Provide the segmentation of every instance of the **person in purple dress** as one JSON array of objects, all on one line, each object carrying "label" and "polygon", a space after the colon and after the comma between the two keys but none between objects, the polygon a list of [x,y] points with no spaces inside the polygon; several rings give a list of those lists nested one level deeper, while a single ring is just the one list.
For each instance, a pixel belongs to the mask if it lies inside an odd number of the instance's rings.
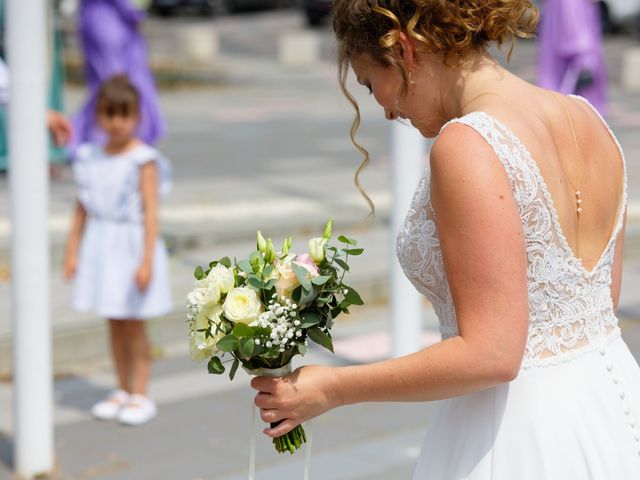
[{"label": "person in purple dress", "polygon": [[166,125],[158,103],[156,86],[148,64],[146,43],[138,28],[146,14],[131,5],[128,0],[82,0],[79,16],[79,32],[85,59],[85,72],[89,95],[85,104],[74,118],[74,136],[70,148],[72,155],[78,145],[85,142],[104,143],[105,139],[95,120],[95,110],[98,91],[103,82],[118,74],[126,74],[140,93],[140,122],[135,136],[145,143],[153,145],[165,134]]},{"label": "person in purple dress", "polygon": [[600,15],[597,3],[593,0],[545,0],[542,4],[542,18],[538,32],[539,51],[538,72],[538,82],[540,86],[567,94],[577,94],[585,97],[604,115],[606,107],[606,90],[607,86],[606,71],[602,45],[602,31]]}]

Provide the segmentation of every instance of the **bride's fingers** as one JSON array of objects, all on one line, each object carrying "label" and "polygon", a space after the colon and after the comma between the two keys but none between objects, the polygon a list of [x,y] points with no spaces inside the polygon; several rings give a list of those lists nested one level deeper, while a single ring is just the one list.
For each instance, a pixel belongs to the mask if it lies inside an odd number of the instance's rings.
[{"label": "bride's fingers", "polygon": [[272,438],[279,437],[287,433],[297,426],[300,423],[294,421],[290,419],[286,419],[274,428],[267,428],[263,430],[263,433]]},{"label": "bride's fingers", "polygon": [[285,418],[284,414],[279,411],[275,409],[264,409],[260,408],[260,416],[263,421],[267,423],[272,423],[276,422]]},{"label": "bride's fingers", "polygon": [[258,392],[260,393],[256,394],[254,402],[257,407],[265,409],[272,409],[277,407],[274,396],[271,394],[262,392]]}]

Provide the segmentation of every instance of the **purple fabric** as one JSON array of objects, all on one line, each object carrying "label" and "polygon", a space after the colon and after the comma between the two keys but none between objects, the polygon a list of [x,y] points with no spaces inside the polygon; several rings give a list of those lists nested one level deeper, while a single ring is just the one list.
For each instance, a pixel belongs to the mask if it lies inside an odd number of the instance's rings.
[{"label": "purple fabric", "polygon": [[127,74],[140,93],[141,101],[141,113],[137,136],[146,144],[155,144],[165,133],[166,125],[158,104],[156,86],[148,65],[146,44],[139,30],[139,24],[145,17],[144,13],[130,5],[129,0],[82,0],[79,16],[79,32],[85,59],[85,73],[89,94],[86,103],[73,119],[74,135],[70,147],[72,155],[79,144],[87,142],[102,144],[105,140],[105,136],[98,126],[95,117],[95,106],[100,84],[116,74]]},{"label": "purple fabric", "polygon": [[[544,0],[542,7],[542,18],[538,32],[539,55],[538,68],[538,82],[540,86],[567,94],[574,93],[586,97],[601,113],[605,114],[607,79],[602,44],[601,22],[598,4],[592,0]],[[578,84],[581,73],[592,78],[591,85],[581,87]]]}]

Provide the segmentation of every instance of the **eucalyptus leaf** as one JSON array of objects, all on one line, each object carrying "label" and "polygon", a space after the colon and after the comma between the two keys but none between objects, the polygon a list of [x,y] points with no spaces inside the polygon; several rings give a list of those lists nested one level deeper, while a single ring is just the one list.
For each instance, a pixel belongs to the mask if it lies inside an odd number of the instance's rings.
[{"label": "eucalyptus leaf", "polygon": [[317,327],[315,327],[308,330],[307,334],[310,339],[316,343],[324,347],[333,352],[333,346],[331,337],[326,333],[321,330]]},{"label": "eucalyptus leaf", "polygon": [[205,273],[202,267],[201,266],[197,266],[194,272],[194,276],[196,279],[197,280],[202,280],[204,277],[205,279]]},{"label": "eucalyptus leaf", "polygon": [[350,287],[346,287],[347,293],[345,296],[345,300],[346,300],[352,305],[363,305],[364,303],[357,291]]},{"label": "eucalyptus leaf", "polygon": [[271,289],[277,284],[278,280],[279,279],[271,279],[264,284],[264,289],[269,290]]},{"label": "eucalyptus leaf", "polygon": [[217,262],[220,264],[221,264],[227,268],[230,268],[231,266],[231,261],[228,256],[227,258],[226,256],[224,257]]},{"label": "eucalyptus leaf", "polygon": [[244,323],[238,322],[240,323],[236,323],[233,329],[233,334],[238,337],[244,337],[253,336],[254,332],[254,329],[248,325]]},{"label": "eucalyptus leaf", "polygon": [[237,347],[238,343],[238,338],[233,335],[226,335],[216,342],[216,347],[222,351],[227,352],[231,352]]},{"label": "eucalyptus leaf", "polygon": [[240,340],[240,352],[243,358],[251,358],[254,351],[255,344],[253,338],[249,337],[246,337]]},{"label": "eucalyptus leaf", "polygon": [[343,249],[344,252],[350,255],[355,256],[361,255],[364,251],[364,248],[356,248],[352,249]]},{"label": "eucalyptus leaf", "polygon": [[312,278],[311,281],[314,285],[318,285],[319,286],[323,285],[332,278],[329,276],[324,276],[320,275]]},{"label": "eucalyptus leaf", "polygon": [[340,242],[352,245],[357,245],[357,241],[355,239],[351,239],[343,235],[341,235],[337,238]]},{"label": "eucalyptus leaf", "polygon": [[334,263],[336,263],[346,271],[349,271],[349,265],[344,261],[338,258],[337,258],[333,260],[336,262]]},{"label": "eucalyptus leaf", "polygon": [[292,261],[291,266],[298,280],[305,290],[312,290],[312,286],[310,281],[308,277],[309,273],[305,268],[298,265]]},{"label": "eucalyptus leaf", "polygon": [[229,374],[230,379],[233,380],[233,379],[238,368],[240,362],[239,361],[236,357],[234,360],[231,368]]},{"label": "eucalyptus leaf", "polygon": [[213,356],[209,361],[207,366],[208,368],[208,372],[211,374],[215,374],[219,375],[223,373],[224,373],[225,369],[219,357],[215,356]]},{"label": "eucalyptus leaf", "polygon": [[242,260],[238,262],[237,261],[237,265],[240,270],[244,272],[249,274],[253,273],[253,269],[249,261],[245,260]]},{"label": "eucalyptus leaf", "polygon": [[308,328],[318,324],[321,320],[321,316],[316,312],[302,312],[300,316],[301,318],[301,323],[299,328],[307,329]]},{"label": "eucalyptus leaf", "polygon": [[250,276],[247,281],[248,284],[258,290],[259,290],[263,289],[265,285],[263,281],[258,278],[254,276]]},{"label": "eucalyptus leaf", "polygon": [[312,303],[315,299],[317,295],[316,291],[312,289],[311,290],[307,290],[303,288],[302,291],[300,299],[299,298],[299,303],[303,305],[308,305]]},{"label": "eucalyptus leaf", "polygon": [[308,347],[302,342],[300,342],[296,344],[298,349],[298,352],[303,356],[307,353],[308,349]]}]

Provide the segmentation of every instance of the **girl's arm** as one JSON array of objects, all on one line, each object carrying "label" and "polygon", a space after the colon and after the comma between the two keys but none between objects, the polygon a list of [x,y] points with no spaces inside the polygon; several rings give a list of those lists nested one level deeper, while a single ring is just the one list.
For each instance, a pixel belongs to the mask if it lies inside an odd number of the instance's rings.
[{"label": "girl's arm", "polygon": [[76,206],[72,223],[71,230],[69,235],[65,252],[64,269],[64,277],[69,280],[72,279],[75,273],[77,264],[77,254],[87,214],[85,209],[82,205],[80,201],[76,201]]},{"label": "girl's arm", "polygon": [[525,349],[528,325],[528,303],[525,247],[521,220],[504,167],[489,146],[475,131],[461,124],[453,124],[443,132],[431,151],[431,200],[437,216],[438,232],[446,273],[453,299],[459,328],[459,335],[411,355],[367,365],[340,367],[303,367],[287,377],[277,379],[259,377],[252,380],[252,386],[261,392],[255,398],[265,422],[284,421],[276,427],[264,431],[270,436],[280,436],[302,422],[337,406],[368,401],[429,401],[472,393],[512,380],[517,376]]},{"label": "girl's arm", "polygon": [[140,290],[145,290],[150,282],[153,265],[153,259],[156,240],[158,233],[157,208],[158,202],[158,192],[157,167],[155,161],[149,161],[140,166],[140,187],[144,216],[144,247],[142,260],[136,275],[136,282]]}]

